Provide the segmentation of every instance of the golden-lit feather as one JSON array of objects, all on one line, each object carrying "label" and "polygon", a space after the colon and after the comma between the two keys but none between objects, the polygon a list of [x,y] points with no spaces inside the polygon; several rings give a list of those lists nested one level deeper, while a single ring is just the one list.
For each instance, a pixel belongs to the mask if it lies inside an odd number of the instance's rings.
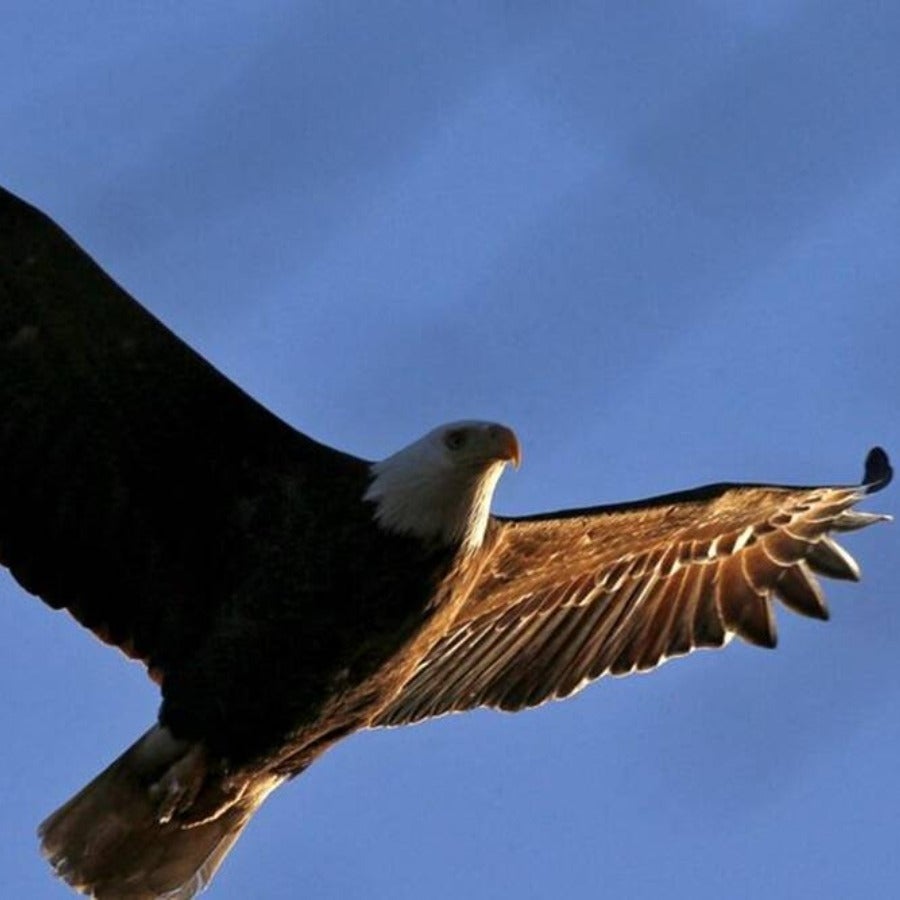
[{"label": "golden-lit feather", "polygon": [[853,505],[888,482],[891,473],[883,451],[875,449],[868,458],[864,485],[857,487],[804,488],[722,485],[634,504],[525,519],[496,520],[483,572],[446,634],[425,655],[400,692],[379,716],[376,724],[395,725],[480,706],[515,710],[567,696],[602,675],[645,671],[700,647],[722,647],[734,634],[757,646],[774,647],[777,639],[773,602],[776,598],[798,614],[824,619],[829,615],[816,575],[846,579],[860,577],[855,560],[830,537],[830,532],[851,530],[888,518],[854,511]]}]

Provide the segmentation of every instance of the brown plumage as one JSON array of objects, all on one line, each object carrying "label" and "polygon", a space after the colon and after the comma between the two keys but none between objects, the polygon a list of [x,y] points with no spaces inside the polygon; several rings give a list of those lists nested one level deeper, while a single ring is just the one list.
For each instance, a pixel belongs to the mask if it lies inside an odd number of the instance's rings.
[{"label": "brown plumage", "polygon": [[258,806],[275,787],[301,772],[337,741],[362,728],[397,725],[481,705],[517,710],[572,693],[598,676],[646,670],[695,648],[722,646],[733,633],[762,646],[775,646],[774,599],[802,614],[825,619],[827,612],[815,575],[856,579],[857,565],[829,536],[885,518],[852,509],[865,495],[886,485],[892,474],[884,451],[871,451],[861,487],[788,487],[723,484],[633,503],[510,519],[490,515],[492,494],[506,463],[520,462],[514,432],[496,423],[459,422],[438,429],[376,464],[326,447],[288,426],[238,389],[134,301],[45,216],[0,189],[0,560],[23,587],[145,665],[163,693],[158,723],[41,826],[42,850],[59,875],[79,891],[102,898],[187,900],[206,885]]},{"label": "brown plumage", "polygon": [[799,614],[827,620],[829,614],[815,574],[856,581],[860,575],[855,562],[828,534],[833,531],[851,531],[887,517],[852,511],[853,504],[884,485],[890,473],[882,450],[870,453],[863,487],[798,488],[722,485],[634,504],[529,518],[496,520],[484,571],[446,634],[423,658],[399,695],[379,717],[378,724],[401,724],[484,705],[514,711],[568,696],[598,677],[650,670],[666,660],[705,647],[721,647],[735,634],[753,644],[773,648],[777,642],[773,602],[776,598]]},{"label": "brown plumage", "polygon": [[[39,826],[42,851],[58,875],[77,890],[94,897],[118,900],[188,900],[201,890],[208,882],[257,808],[282,779],[262,776],[241,784],[239,791],[222,784],[216,787],[215,814],[204,821],[200,816],[187,827],[183,818],[174,816],[163,822],[151,788],[171,765],[185,759],[185,744],[172,741],[156,726]],[[202,778],[205,774],[201,766],[195,772]]]}]

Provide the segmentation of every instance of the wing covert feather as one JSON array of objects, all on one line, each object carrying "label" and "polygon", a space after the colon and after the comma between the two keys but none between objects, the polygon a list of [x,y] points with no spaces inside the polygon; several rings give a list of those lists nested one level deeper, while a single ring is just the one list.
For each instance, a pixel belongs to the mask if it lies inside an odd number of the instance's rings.
[{"label": "wing covert feather", "polygon": [[569,695],[597,677],[650,670],[664,661],[702,647],[722,647],[736,634],[752,644],[773,648],[777,642],[773,598],[803,615],[824,619],[829,615],[816,575],[856,580],[860,573],[852,557],[829,536],[830,531],[854,530],[887,517],[853,511],[856,503],[891,480],[887,456],[876,447],[867,460],[866,483],[858,487],[788,487],[757,485],[716,485],[641,502],[525,518],[496,520],[489,561],[446,635],[435,644],[375,724],[395,725],[480,706],[517,710]]}]

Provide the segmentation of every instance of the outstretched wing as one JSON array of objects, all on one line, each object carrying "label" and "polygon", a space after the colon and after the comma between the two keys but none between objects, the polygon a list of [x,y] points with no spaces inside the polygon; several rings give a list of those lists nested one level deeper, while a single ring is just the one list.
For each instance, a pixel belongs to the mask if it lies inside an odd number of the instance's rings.
[{"label": "outstretched wing", "polygon": [[0,189],[0,563],[8,566],[21,585],[56,608],[64,607],[105,640],[162,670],[187,642],[199,640],[221,595],[229,554],[237,553],[241,529],[252,529],[265,491],[291,491],[296,506],[317,502],[316,487],[342,476],[362,477],[364,462],[331,450],[296,432],[237,388],[134,301],[46,216]]},{"label": "outstretched wing", "polygon": [[886,517],[855,511],[852,507],[867,494],[886,485],[892,475],[886,454],[876,447],[867,458],[864,482],[860,487],[799,488],[756,485],[716,485],[630,504],[571,511],[529,518],[496,520],[490,560],[449,631],[428,653],[376,725],[395,725],[484,705],[513,711],[569,695],[598,677],[646,670],[700,647],[722,647],[734,634],[766,648],[776,645],[773,595],[799,614],[825,619],[829,615],[815,574],[856,581],[860,571],[851,557],[829,536],[832,531],[851,531]]}]

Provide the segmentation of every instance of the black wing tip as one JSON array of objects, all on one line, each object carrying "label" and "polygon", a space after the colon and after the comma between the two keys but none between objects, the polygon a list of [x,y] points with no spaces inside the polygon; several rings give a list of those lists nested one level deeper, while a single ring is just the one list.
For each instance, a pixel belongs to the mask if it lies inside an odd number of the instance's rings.
[{"label": "black wing tip", "polygon": [[891,482],[893,475],[893,471],[886,451],[879,446],[875,446],[869,451],[865,460],[862,485],[868,494],[881,490]]}]

